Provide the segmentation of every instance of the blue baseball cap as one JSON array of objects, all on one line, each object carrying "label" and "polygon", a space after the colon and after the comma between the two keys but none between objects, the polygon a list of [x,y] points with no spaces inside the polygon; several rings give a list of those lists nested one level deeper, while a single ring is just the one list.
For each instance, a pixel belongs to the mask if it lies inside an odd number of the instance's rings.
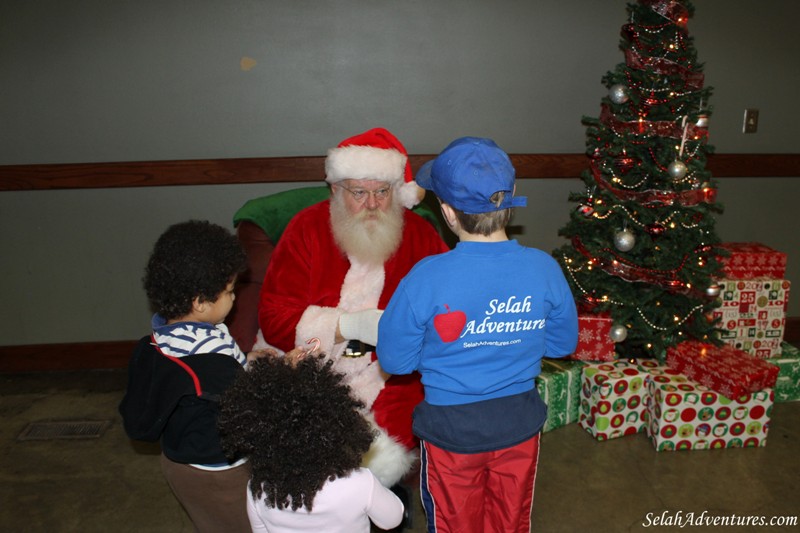
[{"label": "blue baseball cap", "polygon": [[[478,214],[527,205],[527,197],[513,197],[515,170],[507,154],[491,139],[475,137],[462,137],[450,143],[435,159],[424,164],[417,173],[415,180],[420,187],[432,191],[445,203],[467,214]],[[491,196],[500,191],[507,193],[499,208],[490,200]]]}]

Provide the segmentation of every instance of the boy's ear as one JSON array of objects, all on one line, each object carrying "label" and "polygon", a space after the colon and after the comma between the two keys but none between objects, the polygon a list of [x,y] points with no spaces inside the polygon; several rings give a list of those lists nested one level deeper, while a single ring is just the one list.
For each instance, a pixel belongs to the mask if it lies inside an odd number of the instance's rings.
[{"label": "boy's ear", "polygon": [[195,297],[192,301],[192,308],[193,312],[198,313],[202,313],[205,311],[207,304],[208,303],[204,301],[200,301],[199,297]]},{"label": "boy's ear", "polygon": [[451,229],[454,228],[457,221],[457,219],[453,210],[452,207],[447,204],[442,202],[440,205],[441,211],[445,221]]}]

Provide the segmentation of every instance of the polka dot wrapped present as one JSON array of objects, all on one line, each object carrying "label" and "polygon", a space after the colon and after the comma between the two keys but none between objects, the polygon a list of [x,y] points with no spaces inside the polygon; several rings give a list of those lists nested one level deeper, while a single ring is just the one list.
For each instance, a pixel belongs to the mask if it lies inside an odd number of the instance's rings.
[{"label": "polka dot wrapped present", "polygon": [[647,395],[645,384],[647,373],[634,363],[620,360],[613,362],[589,363],[583,368],[579,420],[579,425],[598,440],[607,440],[644,431],[647,423],[647,413],[646,409]]},{"label": "polka dot wrapped present", "polygon": [[666,366],[656,366],[649,369],[647,387],[650,400],[647,405],[648,415],[647,435],[657,451],[699,450],[752,447],[762,447],[766,445],[770,419],[774,398],[774,391],[770,388],[744,394],[734,399],[730,399],[711,389],[694,381]]}]

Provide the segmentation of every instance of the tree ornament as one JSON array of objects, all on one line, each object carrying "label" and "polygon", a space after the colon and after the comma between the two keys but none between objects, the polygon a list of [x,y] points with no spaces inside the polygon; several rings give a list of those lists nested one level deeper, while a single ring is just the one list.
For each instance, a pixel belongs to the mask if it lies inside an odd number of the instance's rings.
[{"label": "tree ornament", "polygon": [[721,288],[718,284],[714,283],[707,288],[705,292],[710,297],[715,297],[719,296],[721,289]]},{"label": "tree ornament", "polygon": [[609,335],[612,341],[616,343],[623,342],[627,337],[628,332],[626,326],[619,324],[615,324],[611,327]]},{"label": "tree ornament", "polygon": [[579,213],[586,217],[590,216],[594,213],[594,209],[592,205],[588,203],[584,203],[584,204],[579,205],[576,209]]},{"label": "tree ornament", "polygon": [[688,169],[685,164],[681,160],[676,160],[669,164],[667,171],[672,180],[677,181],[682,179],[687,175]]},{"label": "tree ornament", "polygon": [[623,155],[614,159],[614,164],[621,174],[626,174],[633,168],[634,164],[634,160],[631,156]]},{"label": "tree ornament", "polygon": [[701,128],[707,128],[708,126],[708,122],[709,120],[708,115],[703,114],[699,115],[698,115],[696,123],[695,122],[696,127]]},{"label": "tree ornament", "polygon": [[670,177],[675,181],[681,180],[687,175],[688,170],[685,164],[680,159],[683,155],[686,140],[688,132],[688,117],[686,114],[682,120],[682,124],[683,132],[680,147],[678,153],[678,158],[669,165],[667,170]]},{"label": "tree ornament", "polygon": [[609,97],[612,102],[616,104],[622,104],[628,101],[629,97],[628,90],[626,86],[622,84],[614,84],[609,89]]},{"label": "tree ornament", "polygon": [[646,229],[647,233],[653,237],[658,237],[662,235],[666,232],[666,226],[660,223],[647,224]]},{"label": "tree ornament", "polygon": [[635,235],[627,229],[623,229],[614,235],[614,244],[617,249],[622,252],[628,252],[634,247],[636,242]]}]

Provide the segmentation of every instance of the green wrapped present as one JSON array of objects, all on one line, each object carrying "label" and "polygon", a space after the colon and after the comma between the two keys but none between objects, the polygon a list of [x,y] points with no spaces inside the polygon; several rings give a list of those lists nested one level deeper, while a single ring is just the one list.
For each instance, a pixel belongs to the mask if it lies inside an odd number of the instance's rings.
[{"label": "green wrapped present", "polygon": [[578,413],[580,401],[581,378],[582,368],[587,364],[581,361],[577,361],[558,359],[542,359],[541,372],[536,379],[537,389],[542,399],[548,406],[548,417],[542,431],[546,432],[578,421]]},{"label": "green wrapped present", "polygon": [[775,397],[775,402],[783,402],[800,400],[800,349],[788,343],[785,342],[781,344],[781,355],[767,360],[767,362],[774,364],[780,368],[779,374],[774,387]]}]

